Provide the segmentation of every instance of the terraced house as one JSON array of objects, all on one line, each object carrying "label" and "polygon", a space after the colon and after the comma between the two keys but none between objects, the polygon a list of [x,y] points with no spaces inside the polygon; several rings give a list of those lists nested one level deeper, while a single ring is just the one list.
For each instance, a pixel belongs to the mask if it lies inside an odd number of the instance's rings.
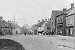
[{"label": "terraced house", "polygon": [[55,19],[56,23],[55,21],[56,25],[55,23],[56,30],[55,28],[56,32],[57,35],[70,36],[75,36],[75,10],[74,3],[71,3],[71,8],[67,9],[63,9],[63,11],[56,16],[56,21]]},{"label": "terraced house", "polygon": [[75,38],[75,10],[74,3],[71,3],[71,9],[70,7],[67,11],[66,24],[66,33],[70,36],[74,36]]}]

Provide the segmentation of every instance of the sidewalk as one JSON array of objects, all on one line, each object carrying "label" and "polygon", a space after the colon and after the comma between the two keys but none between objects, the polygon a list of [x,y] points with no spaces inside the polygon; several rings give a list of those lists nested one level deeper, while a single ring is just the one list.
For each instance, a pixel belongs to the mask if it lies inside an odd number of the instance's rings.
[{"label": "sidewalk", "polygon": [[51,42],[56,45],[63,47],[65,47],[75,49],[75,37],[63,36],[58,35],[54,35],[50,37],[49,37]]},{"label": "sidewalk", "polygon": [[75,40],[75,37],[62,36],[55,35],[51,36],[47,35],[43,36],[45,35],[40,36],[42,35],[34,35],[36,36],[33,35],[31,36],[27,36],[28,38],[38,40],[42,40],[40,41],[44,40],[50,43],[50,44],[57,45],[55,46],[66,48],[75,49],[74,46],[75,48],[74,44],[75,46],[74,38]]}]

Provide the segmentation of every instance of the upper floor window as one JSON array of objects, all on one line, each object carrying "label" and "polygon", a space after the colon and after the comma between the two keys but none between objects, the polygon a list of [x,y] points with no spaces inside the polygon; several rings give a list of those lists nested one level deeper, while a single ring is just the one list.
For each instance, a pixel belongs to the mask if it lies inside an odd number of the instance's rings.
[{"label": "upper floor window", "polygon": [[57,19],[57,23],[62,23],[63,21],[63,16],[58,16]]}]

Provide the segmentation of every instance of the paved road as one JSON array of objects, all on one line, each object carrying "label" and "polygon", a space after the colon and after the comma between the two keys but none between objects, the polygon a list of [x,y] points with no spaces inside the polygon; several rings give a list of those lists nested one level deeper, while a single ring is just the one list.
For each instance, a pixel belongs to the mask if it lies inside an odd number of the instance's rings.
[{"label": "paved road", "polygon": [[[19,35],[18,36],[17,35],[13,36],[9,36],[3,37],[0,38],[4,38],[8,39],[6,38],[14,40],[18,42],[23,45],[23,47],[27,50],[74,50],[74,49],[66,47],[56,45],[53,41],[50,41],[50,38],[48,38],[44,36],[31,36]],[[52,39],[51,38],[51,40],[52,40]],[[54,39],[53,38],[53,40],[54,40]]]}]

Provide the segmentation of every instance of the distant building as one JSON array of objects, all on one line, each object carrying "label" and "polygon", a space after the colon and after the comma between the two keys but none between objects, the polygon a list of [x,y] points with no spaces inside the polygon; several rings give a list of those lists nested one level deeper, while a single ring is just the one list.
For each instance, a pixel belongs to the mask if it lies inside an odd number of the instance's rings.
[{"label": "distant building", "polygon": [[51,33],[51,17],[48,21],[47,25],[46,23],[47,28],[47,32]]},{"label": "distant building", "polygon": [[42,19],[42,21],[41,21],[37,24],[38,28],[37,32],[40,33],[41,33],[44,34],[42,33],[46,34],[46,32],[50,31],[50,24],[49,20],[51,19],[47,18],[49,19]]},{"label": "distant building", "polygon": [[41,25],[43,29],[42,28],[43,33],[47,34],[44,32],[47,32],[47,24],[48,22],[46,18],[45,21],[45,22]]},{"label": "distant building", "polygon": [[51,19],[50,21],[51,17],[50,19],[48,17],[48,19],[45,23],[45,29],[46,35],[50,35],[51,31],[51,26],[50,28],[51,24]]},{"label": "distant building", "polygon": [[12,35],[12,34],[11,31],[12,33],[11,29],[10,24],[4,20],[3,19],[2,15],[0,18],[0,35]]},{"label": "distant building", "polygon": [[37,24],[38,28],[37,32],[38,30],[38,34],[44,32],[44,28],[45,24],[44,26],[45,20],[43,18],[42,21],[41,21]]},{"label": "distant building", "polygon": [[16,35],[21,33],[21,31],[20,26],[16,23],[12,23],[11,28],[12,26],[12,31],[13,35]]},{"label": "distant building", "polygon": [[38,26],[34,24],[31,28],[32,33],[36,35],[37,34]]}]

